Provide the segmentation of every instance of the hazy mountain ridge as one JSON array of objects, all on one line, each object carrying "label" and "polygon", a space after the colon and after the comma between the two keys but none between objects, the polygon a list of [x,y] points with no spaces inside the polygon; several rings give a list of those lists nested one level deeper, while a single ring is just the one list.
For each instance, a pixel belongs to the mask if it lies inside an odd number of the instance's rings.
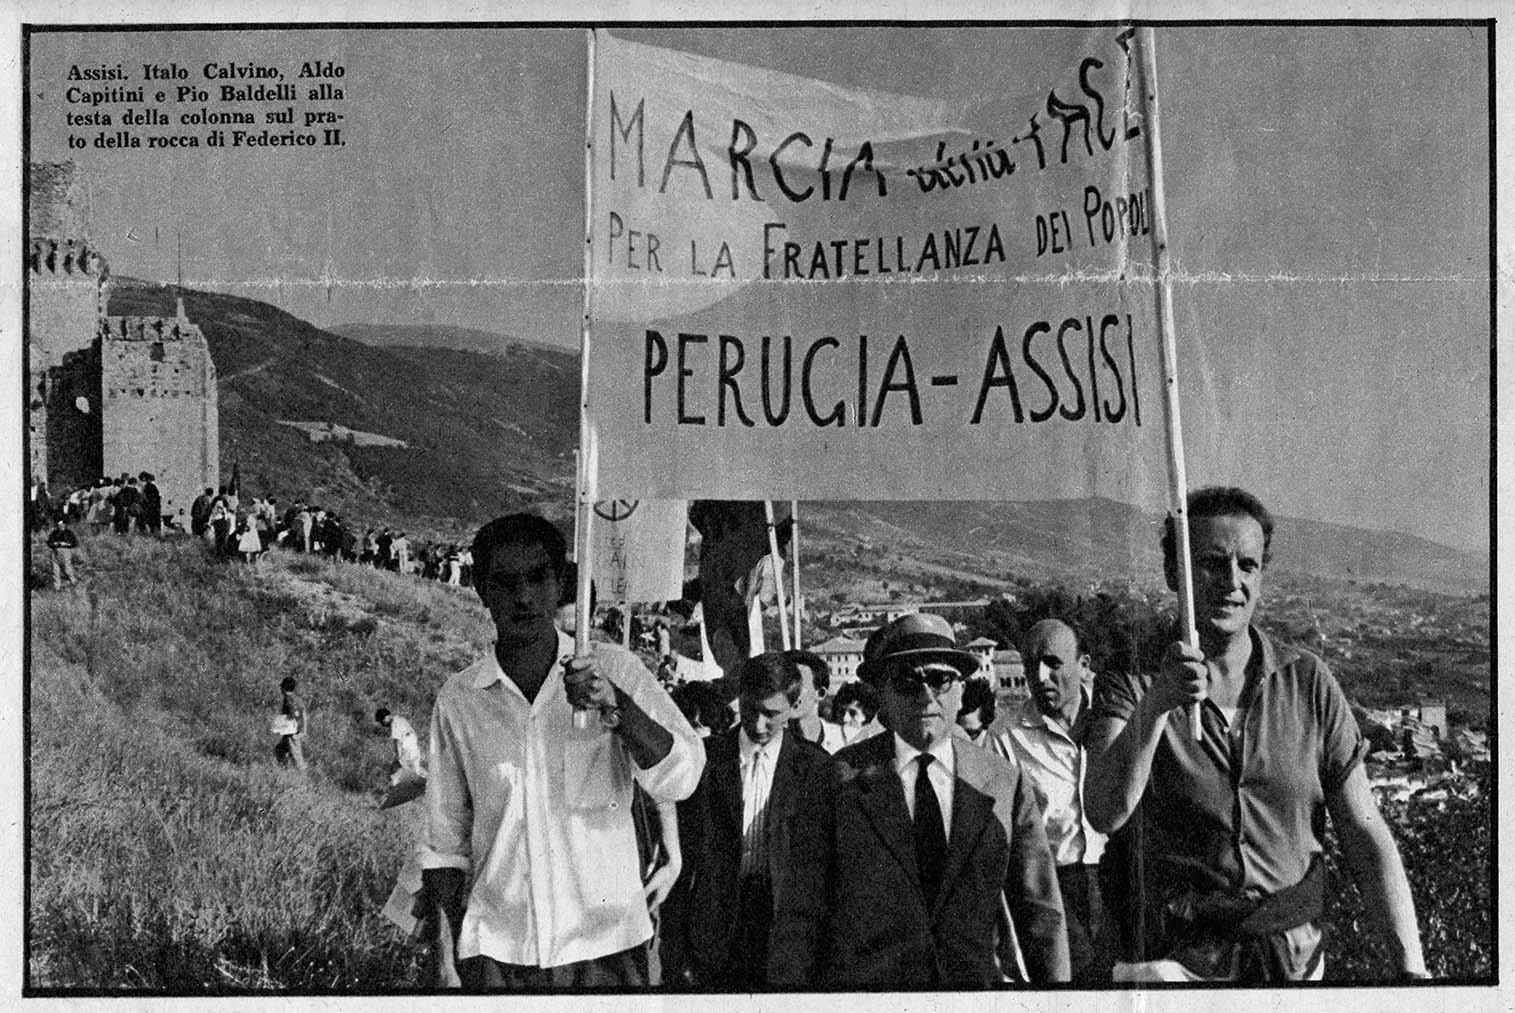
[{"label": "hazy mountain ridge", "polygon": [[[851,532],[868,542],[890,531],[908,533],[915,548],[978,560],[988,575],[1073,583],[1131,579],[1139,583],[1159,583],[1163,576],[1160,550],[1163,516],[1103,498],[1073,501],[920,503],[886,502],[815,505],[810,514],[836,534]],[[1465,552],[1413,536],[1277,516],[1272,545],[1272,572],[1362,584],[1386,583],[1451,594],[1482,594],[1490,589],[1490,556]]]},{"label": "hazy mountain ridge", "polygon": [[508,354],[513,346],[522,350],[531,349],[558,355],[576,356],[576,349],[568,349],[549,343],[479,329],[448,325],[417,324],[411,325],[359,323],[342,323],[329,328],[333,333],[374,346],[407,346],[417,348],[442,348],[496,355]]}]

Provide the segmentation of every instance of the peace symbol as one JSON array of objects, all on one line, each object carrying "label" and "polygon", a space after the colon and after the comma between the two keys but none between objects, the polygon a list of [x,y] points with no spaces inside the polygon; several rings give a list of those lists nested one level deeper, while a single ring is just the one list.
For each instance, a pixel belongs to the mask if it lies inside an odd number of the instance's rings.
[{"label": "peace symbol", "polygon": [[596,502],[593,508],[595,515],[614,522],[626,519],[636,510],[639,504],[639,500],[630,500],[618,499]]}]

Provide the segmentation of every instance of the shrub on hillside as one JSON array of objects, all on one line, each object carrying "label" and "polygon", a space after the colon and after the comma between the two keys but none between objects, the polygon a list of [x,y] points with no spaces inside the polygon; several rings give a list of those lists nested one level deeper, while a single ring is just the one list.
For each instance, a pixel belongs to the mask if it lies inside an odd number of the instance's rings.
[{"label": "shrub on hillside", "polygon": [[[1477,790],[1471,797],[1451,797],[1443,803],[1405,802],[1380,803],[1380,809],[1398,844],[1414,898],[1428,970],[1433,977],[1469,981],[1489,981],[1494,967],[1490,784],[1490,767],[1483,763],[1472,778]],[[1386,948],[1367,923],[1360,891],[1343,865],[1335,833],[1327,829],[1328,895],[1324,921],[1328,936],[1327,979],[1335,981],[1381,981],[1393,973]]]}]

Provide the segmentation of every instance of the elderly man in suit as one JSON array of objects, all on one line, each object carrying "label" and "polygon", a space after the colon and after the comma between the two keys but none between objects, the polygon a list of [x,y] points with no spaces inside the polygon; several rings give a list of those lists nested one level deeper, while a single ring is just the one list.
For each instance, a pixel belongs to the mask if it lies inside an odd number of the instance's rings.
[{"label": "elderly man in suit", "polygon": [[871,636],[859,675],[880,688],[880,715],[889,731],[842,750],[807,782],[791,826],[790,866],[779,885],[769,961],[769,984],[794,988],[988,988],[1016,977],[1016,940],[1033,983],[1068,980],[1069,954],[1056,871],[1032,791],[1012,764],[951,734],[961,703],[962,681],[979,668],[976,657],[957,648],[949,623],[934,614],[913,614],[898,619]]},{"label": "elderly man in suit", "polygon": [[668,933],[662,948],[670,981],[711,990],[751,990],[765,985],[769,935],[773,917],[773,883],[786,867],[785,830],[801,787],[815,768],[830,761],[830,754],[797,733],[790,722],[801,697],[803,677],[793,657],[773,651],[743,660],[733,672],[738,689],[738,727],[706,739],[707,764],[694,794],[679,806],[680,830],[689,859],[667,911]]}]

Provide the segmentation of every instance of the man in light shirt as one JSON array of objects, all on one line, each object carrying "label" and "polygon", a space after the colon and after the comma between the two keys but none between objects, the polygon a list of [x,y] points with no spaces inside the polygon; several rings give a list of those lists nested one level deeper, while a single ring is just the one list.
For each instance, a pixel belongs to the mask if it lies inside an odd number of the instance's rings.
[{"label": "man in light shirt", "polygon": [[989,751],[973,747],[951,734],[961,703],[961,681],[979,669],[978,658],[957,648],[949,623],[934,614],[909,614],[870,636],[859,677],[880,686],[881,716],[889,731],[842,750],[806,783],[792,824],[788,871],[777,883],[777,912],[770,945],[769,984],[798,989],[988,988],[1017,977],[1016,940],[1032,983],[1065,981],[1069,972],[1067,942],[1055,870],[1033,794],[1014,765]]},{"label": "man in light shirt", "polygon": [[1097,873],[1106,838],[1094,830],[1084,814],[1084,784],[1088,758],[1081,741],[1089,710],[1086,692],[1088,657],[1082,650],[1076,631],[1056,618],[1036,623],[1023,638],[1021,653],[1031,694],[1008,729],[1008,736],[1023,774],[1033,786],[1044,817],[1048,842],[1054,856],[1067,925],[1074,983],[1109,981],[1110,959],[1103,944],[1103,909]]},{"label": "man in light shirt", "polygon": [[692,793],[705,762],[701,742],[653,676],[632,654],[612,644],[596,644],[590,656],[573,656],[574,640],[554,626],[566,562],[566,544],[555,527],[540,517],[517,513],[485,524],[472,542],[476,588],[497,629],[495,648],[447,682],[438,695],[431,722],[423,894],[435,920],[438,950],[457,959],[440,961],[441,984],[478,989],[633,987],[645,984],[645,943],[653,933],[643,889],[631,804],[633,779],[657,802],[676,802]]},{"label": "man in light shirt", "polygon": [[391,783],[397,783],[407,775],[425,779],[426,773],[417,735],[411,723],[404,717],[393,713],[386,708],[380,706],[375,713],[375,722],[386,731],[395,744],[397,768],[391,779]]},{"label": "man in light shirt", "polygon": [[688,967],[685,976],[670,967],[670,978],[707,990],[752,990],[765,986],[775,880],[787,869],[787,828],[802,784],[816,766],[830,762],[829,753],[797,733],[791,718],[802,698],[802,676],[791,653],[770,652],[742,661],[733,673],[738,691],[739,727],[706,740],[707,764],[696,792],[679,807],[679,824],[691,862],[676,889],[678,918],[665,939],[664,952],[679,951],[673,962]]}]

